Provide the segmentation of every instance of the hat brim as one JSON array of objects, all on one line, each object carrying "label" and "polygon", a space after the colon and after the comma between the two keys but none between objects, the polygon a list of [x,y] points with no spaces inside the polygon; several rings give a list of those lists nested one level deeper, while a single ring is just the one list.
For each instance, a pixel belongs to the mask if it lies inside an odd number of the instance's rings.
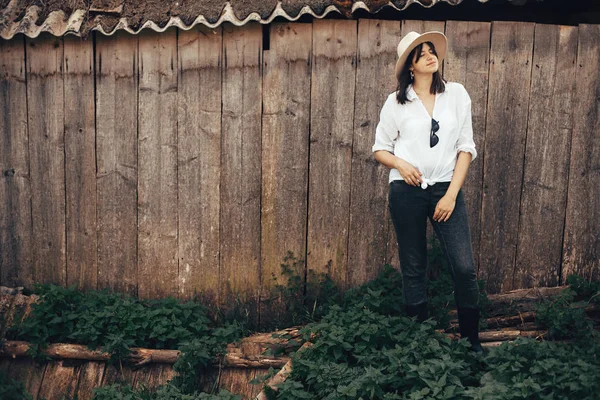
[{"label": "hat brim", "polygon": [[431,31],[433,32],[427,32],[419,36],[407,46],[402,55],[398,58],[395,69],[395,76],[398,78],[404,66],[411,51],[421,43],[429,42],[433,43],[438,59],[438,65],[440,66],[446,54],[447,48],[447,38],[442,32]]}]

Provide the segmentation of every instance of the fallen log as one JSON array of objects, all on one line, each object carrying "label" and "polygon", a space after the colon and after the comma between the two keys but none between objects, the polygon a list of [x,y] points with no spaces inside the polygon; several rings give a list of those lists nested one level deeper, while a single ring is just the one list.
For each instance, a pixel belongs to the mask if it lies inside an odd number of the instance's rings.
[{"label": "fallen log", "polygon": [[[292,362],[290,359],[277,374],[276,374],[264,384],[273,390],[273,391],[277,391],[277,385],[285,381],[291,372],[292,370]],[[256,400],[269,400],[263,388],[263,390],[253,399]],[[297,352],[300,352],[313,345],[311,342],[305,342],[300,348]]]},{"label": "fallen log", "polygon": [[[544,330],[526,331],[516,330],[503,330],[499,331],[485,331],[479,333],[479,339],[482,343],[485,342],[506,341],[513,340],[519,337],[534,337],[536,338],[545,336],[548,332]],[[456,340],[460,338],[459,334],[449,333],[451,334],[447,334],[451,339]]]},{"label": "fallen log", "polygon": [[[539,301],[559,295],[565,289],[569,286],[559,286],[557,287],[544,287],[524,289],[518,289],[503,293],[488,295],[488,299],[491,303],[490,307],[487,311],[489,316],[494,316],[505,315],[510,312],[524,312],[533,311]],[[451,317],[456,318],[456,310],[450,310],[448,313]]]},{"label": "fallen log", "polygon": [[559,295],[563,290],[568,288],[570,286],[559,286],[555,287],[543,287],[524,289],[518,289],[498,294],[488,295],[488,299],[494,304],[515,302],[516,301],[535,301],[554,296]]},{"label": "fallen log", "polygon": [[[522,325],[535,321],[536,313],[535,311],[530,311],[528,312],[524,312],[516,315],[497,317],[491,317],[484,320],[489,328],[512,327]],[[591,304],[583,307],[586,313],[592,315],[600,311],[600,306],[595,304]],[[454,330],[458,328],[458,320],[454,319],[449,322],[449,327],[446,331]],[[573,308],[579,308],[578,306]]]},{"label": "fallen log", "polygon": [[[93,361],[107,361],[112,357],[110,353],[103,352],[102,349],[92,350],[83,345],[73,344],[63,344],[59,343],[49,345],[46,349],[42,350],[42,354],[57,359],[73,359]],[[237,368],[281,368],[289,359],[289,357],[256,355],[246,355],[241,352],[229,352],[225,354],[223,365],[226,367]],[[174,364],[178,358],[181,352],[177,350],[132,348],[127,361],[137,367],[152,363],[157,363]],[[0,349],[0,357],[10,357],[12,358],[29,356],[28,351],[31,347],[31,343],[20,341],[5,341]],[[215,365],[218,365],[218,360],[215,360]]]}]

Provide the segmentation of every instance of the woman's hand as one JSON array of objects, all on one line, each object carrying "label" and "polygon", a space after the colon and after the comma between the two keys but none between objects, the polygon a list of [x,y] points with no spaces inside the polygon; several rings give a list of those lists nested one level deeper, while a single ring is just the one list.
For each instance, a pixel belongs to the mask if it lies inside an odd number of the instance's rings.
[{"label": "woman's hand", "polygon": [[446,222],[450,217],[455,207],[456,199],[447,194],[441,198],[438,202],[435,209],[433,217],[434,221],[439,222]]},{"label": "woman's hand", "polygon": [[401,176],[408,185],[415,186],[419,186],[422,182],[422,177],[421,179],[422,173],[418,169],[411,164],[397,157],[397,159],[395,167],[399,172]]}]

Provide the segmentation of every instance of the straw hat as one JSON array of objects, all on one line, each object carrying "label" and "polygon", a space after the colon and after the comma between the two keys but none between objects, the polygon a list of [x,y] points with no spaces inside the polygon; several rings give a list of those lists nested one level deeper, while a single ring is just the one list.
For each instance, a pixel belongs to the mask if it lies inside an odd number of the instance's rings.
[{"label": "straw hat", "polygon": [[421,34],[411,31],[406,34],[401,40],[397,47],[398,57],[395,69],[395,74],[397,78],[399,76],[407,60],[409,53],[420,44],[426,42],[432,42],[438,57],[438,64],[440,65],[445,56],[447,47],[447,38],[442,32],[432,31]]}]

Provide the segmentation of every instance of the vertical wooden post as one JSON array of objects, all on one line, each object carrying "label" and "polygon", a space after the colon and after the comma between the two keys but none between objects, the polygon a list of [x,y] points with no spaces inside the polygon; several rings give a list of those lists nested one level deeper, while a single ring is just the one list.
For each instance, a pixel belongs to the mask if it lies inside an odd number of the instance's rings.
[{"label": "vertical wooden post", "polygon": [[563,248],[563,260],[562,285],[570,274],[577,274],[589,280],[600,280],[600,117],[598,112],[600,87],[600,48],[597,39],[600,35],[600,25],[583,25],[579,25],[579,36],[576,75],[576,91],[573,108],[573,127],[570,162],[565,233]]},{"label": "vertical wooden post", "polygon": [[77,384],[77,388],[74,394],[77,398],[82,400],[93,399],[93,393],[95,389],[101,386],[106,366],[106,362],[88,361],[81,366],[81,370],[79,376],[79,380]]},{"label": "vertical wooden post", "polygon": [[55,361],[49,361],[44,372],[44,378],[41,382],[38,397],[41,399],[72,398],[75,394],[80,373],[82,368],[81,364],[75,366],[71,365],[69,366],[63,365],[65,360],[57,360]]},{"label": "vertical wooden post", "polygon": [[397,21],[383,21],[364,19],[358,21],[358,52],[354,106],[354,129],[352,155],[352,167],[348,255],[348,286],[357,286],[375,278],[386,260],[388,229],[394,229],[388,223],[387,198],[389,183],[389,169],[375,161],[372,151],[375,135],[381,109],[388,96],[395,91],[397,83],[394,74],[394,70],[397,57],[397,47],[401,34],[401,23]]},{"label": "vertical wooden post", "polygon": [[215,304],[218,296],[219,270],[219,231],[221,150],[221,85],[222,31],[220,27],[214,30],[204,27],[200,27],[187,31],[180,31],[178,39],[179,70],[178,117],[178,192],[179,250],[179,293],[182,298],[190,298],[197,293],[206,304]]},{"label": "vertical wooden post", "polygon": [[527,137],[516,260],[514,275],[514,288],[524,288],[538,286],[553,286],[559,284],[568,179],[571,137],[573,124],[572,117],[573,98],[575,94],[576,77],[577,37],[578,29],[574,27],[538,24],[535,27],[535,36],[531,90],[529,105]]},{"label": "vertical wooden post", "polygon": [[177,195],[177,48],[175,28],[161,33],[145,32],[139,36],[139,103],[138,122],[139,126],[138,149],[138,166],[139,170],[138,189],[138,295],[143,298],[155,298],[178,295],[178,254]]},{"label": "vertical wooden post", "polygon": [[513,289],[513,273],[515,262],[526,133],[532,58],[534,24],[525,22],[493,22],[490,62],[489,93],[485,147],[484,180],[481,227],[480,260],[479,274],[481,278],[486,280],[487,290],[492,293]]},{"label": "vertical wooden post", "polygon": [[308,268],[318,272],[329,272],[334,281],[343,288],[347,285],[347,256],[351,174],[352,139],[356,69],[357,35],[356,21],[336,20],[315,20],[313,24],[313,50],[311,104],[310,160],[309,173],[308,228]]},{"label": "vertical wooden post", "polygon": [[64,41],[64,80],[65,100],[64,104],[65,132],[65,154],[67,249],[67,285],[74,285],[80,289],[97,289],[97,271],[96,171],[95,126],[93,44],[92,37],[84,41],[76,36],[65,36]]},{"label": "vertical wooden post", "polygon": [[64,286],[67,282],[66,259],[65,206],[65,165],[63,67],[63,40],[43,33],[37,39],[27,39],[27,86],[28,108],[29,146],[32,201],[34,282],[39,283],[51,283]]},{"label": "vertical wooden post", "polygon": [[137,144],[138,128],[137,118],[138,102],[138,37],[127,33],[119,32],[112,36],[96,35],[96,134],[97,180],[98,282],[98,288],[108,288],[133,295],[137,294],[138,271],[137,248],[137,214],[138,148]]},{"label": "vertical wooden post", "polygon": [[221,171],[220,252],[220,303],[228,308],[232,308],[237,303],[248,304],[248,309],[241,312],[247,312],[251,321],[256,323],[258,318],[258,300],[260,276],[260,204],[261,182],[261,116],[262,80],[261,76],[262,54],[262,27],[258,24],[250,23],[241,27],[223,26],[223,50],[224,64],[222,90],[223,95]]},{"label": "vertical wooden post", "polygon": [[31,395],[33,399],[42,398],[38,396],[46,368],[46,364],[41,364],[30,358],[0,358],[0,372],[17,381],[22,382],[27,393]]},{"label": "vertical wooden post", "polygon": [[11,287],[21,285],[29,286],[33,284],[32,256],[31,193],[30,180],[27,119],[27,100],[25,53],[23,37],[19,36],[9,41],[0,40],[0,52],[1,56],[0,69],[0,175],[0,253],[0,284]]},{"label": "vertical wooden post", "polygon": [[[262,257],[261,274],[261,298],[268,295],[274,283],[272,278],[281,278],[281,264],[288,251],[292,251],[298,260],[306,260],[306,232],[308,173],[308,160],[310,109],[310,91],[312,36],[312,24],[283,23],[270,26],[270,49],[264,51],[262,138],[262,170],[261,253]],[[276,307],[261,306],[261,320],[271,320]],[[296,273],[304,278],[304,267]],[[279,284],[285,283],[278,279]]]},{"label": "vertical wooden post", "polygon": [[447,21],[446,26],[446,35],[448,39],[448,50],[444,65],[444,77],[450,81],[456,81],[464,85],[471,99],[473,137],[479,157],[470,165],[468,175],[462,189],[467,207],[472,240],[472,246],[476,267],[479,267],[480,227],[483,174],[486,125],[486,116],[488,92],[489,66],[489,48],[491,23],[480,22]]}]

